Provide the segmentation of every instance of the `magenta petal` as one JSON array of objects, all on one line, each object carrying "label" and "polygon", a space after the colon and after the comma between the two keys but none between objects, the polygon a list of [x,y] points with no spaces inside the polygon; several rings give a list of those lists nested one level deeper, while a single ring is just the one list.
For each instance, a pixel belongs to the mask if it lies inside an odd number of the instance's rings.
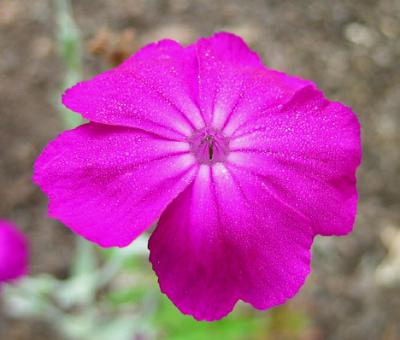
[{"label": "magenta petal", "polygon": [[265,182],[257,177],[237,169],[230,169],[219,163],[212,168],[202,165],[195,181],[171,203],[161,217],[160,221],[149,242],[150,260],[158,276],[161,289],[177,306],[183,313],[190,314],[199,320],[216,320],[229,313],[238,299],[248,302],[258,309],[265,309],[281,303],[295,294],[304,282],[310,268],[310,249],[313,235],[307,218],[293,209],[282,204],[268,188]]},{"label": "magenta petal", "polygon": [[191,181],[195,173],[194,158],[188,151],[188,144],[162,139],[155,135],[130,128],[99,125],[94,122],[60,134],[58,138],[49,144],[35,163],[34,180],[49,197],[49,214],[64,223],[77,233],[104,247],[117,246],[126,246],[156,220],[164,209]]},{"label": "magenta petal", "polygon": [[305,214],[311,220],[314,233],[325,235],[342,235],[352,231],[356,212],[357,196],[355,172],[361,160],[360,125],[351,109],[339,103],[330,102],[323,97],[322,93],[308,86],[296,94],[289,103],[274,112],[266,112],[258,120],[250,121],[235,132],[230,144],[232,152],[228,159],[231,163],[264,179],[281,201]]},{"label": "magenta petal", "polygon": [[242,69],[252,69],[264,68],[258,56],[248,48],[241,38],[229,33],[218,33],[208,38],[200,38],[192,47],[195,49],[198,61],[199,104],[204,118],[207,123],[211,123],[215,110],[218,106],[218,101],[224,101],[227,106],[233,105],[241,90],[243,80]]},{"label": "magenta petal", "polygon": [[195,48],[198,60],[199,74],[199,102],[205,121],[214,128],[222,130],[229,136],[238,126],[260,114],[260,109],[275,108],[279,105],[287,102],[297,90],[313,83],[312,82],[289,76],[282,73],[265,68],[257,54],[250,50],[240,37],[228,33],[218,33],[210,37],[200,39],[191,47]]},{"label": "magenta petal", "polygon": [[160,221],[149,242],[151,264],[158,276],[161,289],[184,313],[193,315],[197,320],[217,320],[228,313],[239,299],[259,309],[266,309],[284,302],[295,295],[305,281],[310,269],[310,249],[314,235],[342,235],[350,231],[354,223],[357,200],[355,172],[361,160],[360,126],[353,112],[342,104],[328,101],[312,82],[267,69],[239,37],[226,33],[216,33],[185,48],[172,40],[165,40],[145,47],[117,68],[81,83],[66,91],[62,101],[67,107],[82,114],[90,123],[62,134],[45,149],[35,164],[34,180],[50,198],[49,213],[66,224],[77,233],[102,246],[125,246],[160,217]]},{"label": "magenta petal", "polygon": [[105,124],[129,126],[146,130],[173,138],[179,138],[190,133],[195,128],[201,128],[204,124],[196,104],[197,96],[197,62],[193,51],[182,47],[177,43],[171,40],[164,40],[145,47],[118,67],[97,76],[90,80],[82,82],[67,90],[63,97],[63,102],[65,106],[81,114],[89,120]]},{"label": "magenta petal", "polygon": [[262,61],[258,55],[248,47],[241,37],[231,33],[225,32],[220,32],[212,35],[212,36],[205,38],[201,38],[195,43],[199,57],[205,62],[213,59],[228,64],[238,67],[243,67],[264,68]]},{"label": "magenta petal", "polygon": [[0,220],[0,283],[3,282],[12,281],[26,274],[28,267],[28,244],[23,234],[11,222]]}]

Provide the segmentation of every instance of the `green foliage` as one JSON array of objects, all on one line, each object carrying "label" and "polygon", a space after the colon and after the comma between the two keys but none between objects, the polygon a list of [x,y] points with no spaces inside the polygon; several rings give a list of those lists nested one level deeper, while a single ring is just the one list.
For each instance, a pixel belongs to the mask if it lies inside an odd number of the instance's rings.
[{"label": "green foliage", "polygon": [[231,340],[242,339],[258,339],[266,330],[266,318],[262,314],[256,315],[249,312],[248,308],[238,305],[237,310],[222,320],[214,322],[198,322],[191,317],[181,314],[177,309],[164,295],[160,301],[160,305],[155,317],[154,321],[161,333],[166,339],[181,340],[223,339]]}]

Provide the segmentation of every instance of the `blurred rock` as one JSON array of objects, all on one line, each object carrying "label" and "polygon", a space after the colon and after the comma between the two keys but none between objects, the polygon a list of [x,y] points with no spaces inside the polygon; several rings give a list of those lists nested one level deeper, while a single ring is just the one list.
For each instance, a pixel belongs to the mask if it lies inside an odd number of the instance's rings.
[{"label": "blurred rock", "polygon": [[356,22],[348,24],[345,28],[345,35],[348,40],[354,43],[366,46],[367,47],[372,47],[376,41],[376,37],[374,32],[369,28],[368,27]]},{"label": "blurred rock", "polygon": [[378,285],[392,288],[396,287],[400,287],[400,229],[393,226],[387,226],[381,233],[381,239],[383,243],[387,249],[388,253],[384,259],[381,263],[376,269],[375,274],[375,279]]}]

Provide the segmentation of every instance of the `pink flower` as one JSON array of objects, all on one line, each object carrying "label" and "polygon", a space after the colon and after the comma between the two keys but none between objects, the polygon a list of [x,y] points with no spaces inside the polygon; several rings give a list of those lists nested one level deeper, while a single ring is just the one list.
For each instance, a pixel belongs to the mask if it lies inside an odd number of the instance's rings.
[{"label": "pink flower", "polygon": [[5,282],[9,282],[19,278],[27,273],[28,265],[28,245],[24,236],[11,222],[0,220],[0,285]]},{"label": "pink flower", "polygon": [[104,247],[126,246],[159,219],[159,223],[149,242],[150,260],[158,277],[161,289],[183,313],[192,315],[199,320],[216,320],[228,314],[239,299],[263,310],[282,303],[296,294],[310,271],[310,248],[315,235],[344,235],[352,230],[356,212],[357,197],[355,171],[361,159],[359,122],[351,109],[339,103],[328,101],[312,82],[267,69],[256,54],[250,50],[240,38],[228,33],[219,33],[184,48],[173,40],[165,40],[146,46],[120,66],[74,86],[63,95],[63,104],[91,122],[63,133],[48,145],[36,162],[34,180],[49,197],[49,214],[63,222],[78,234]]}]

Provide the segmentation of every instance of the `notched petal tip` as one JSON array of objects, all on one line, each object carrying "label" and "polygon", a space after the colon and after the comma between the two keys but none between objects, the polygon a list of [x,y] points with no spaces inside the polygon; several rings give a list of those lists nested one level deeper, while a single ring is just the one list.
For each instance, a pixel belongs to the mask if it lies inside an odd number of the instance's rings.
[{"label": "notched petal tip", "polygon": [[221,62],[238,66],[247,66],[265,69],[262,61],[258,54],[249,48],[245,41],[240,36],[227,32],[218,32],[208,37],[200,38],[193,44],[197,49],[197,54],[202,58],[209,56],[211,57],[218,58]]},{"label": "notched petal tip", "polygon": [[152,268],[154,272],[158,278],[157,281],[159,285],[161,293],[165,295],[176,307],[182,314],[186,315],[191,317],[197,321],[202,322],[213,322],[218,321],[224,318],[232,312],[239,301],[239,299],[235,300],[229,304],[224,306],[223,310],[219,311],[213,311],[213,313],[205,313],[195,307],[188,307],[185,301],[180,300],[175,298],[174,294],[168,287],[163,284],[162,280],[160,280],[159,274],[150,256],[150,261]]}]

